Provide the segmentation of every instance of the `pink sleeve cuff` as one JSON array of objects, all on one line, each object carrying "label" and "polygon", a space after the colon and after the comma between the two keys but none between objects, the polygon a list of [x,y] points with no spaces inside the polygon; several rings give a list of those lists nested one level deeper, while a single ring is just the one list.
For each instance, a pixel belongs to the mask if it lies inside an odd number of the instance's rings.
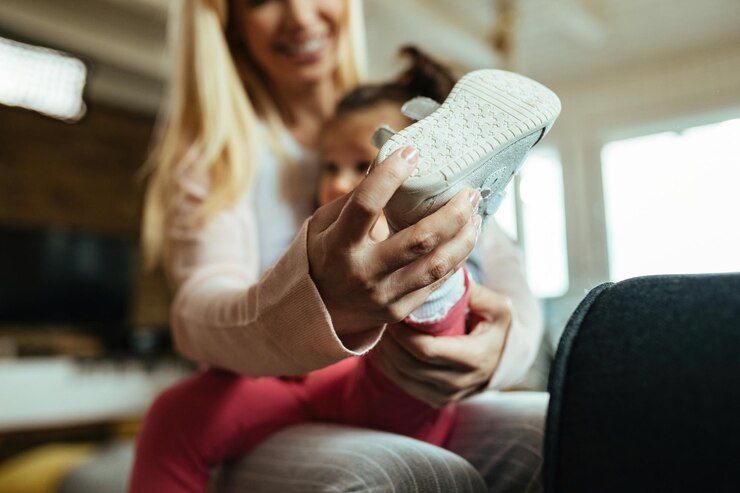
[{"label": "pink sleeve cuff", "polygon": [[[291,272],[297,272],[299,277],[295,292],[297,296],[295,309],[291,310],[295,324],[288,323],[283,329],[292,330],[288,328],[293,324],[295,351],[303,355],[307,361],[313,360],[314,356],[318,356],[327,363],[318,367],[324,367],[350,356],[359,356],[366,353],[375,346],[382,336],[385,326],[381,326],[377,329],[347,336],[341,339],[335,330],[330,315],[310,274],[307,249],[307,232],[309,219],[304,222],[293,244],[284,258],[289,260],[281,271],[286,276]],[[295,260],[295,264],[291,265],[290,260]],[[285,301],[290,303],[290,298]]]},{"label": "pink sleeve cuff", "polygon": [[310,275],[306,245],[307,237],[307,220],[283,257],[257,282],[251,285],[237,266],[219,265],[197,272],[182,285],[173,304],[172,322],[177,346],[183,354],[199,362],[254,376],[301,374],[328,366],[350,356],[362,355],[371,349],[381,338],[385,326],[364,333],[340,339],[333,326],[330,315]]}]

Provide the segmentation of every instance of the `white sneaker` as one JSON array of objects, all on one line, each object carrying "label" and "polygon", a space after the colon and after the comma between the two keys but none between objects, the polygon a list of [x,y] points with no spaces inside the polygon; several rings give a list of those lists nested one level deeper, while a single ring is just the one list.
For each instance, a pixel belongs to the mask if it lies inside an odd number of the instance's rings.
[{"label": "white sneaker", "polygon": [[385,208],[385,213],[392,230],[399,231],[439,209],[461,188],[470,187],[479,190],[481,197],[479,211],[484,220],[495,212],[504,197],[504,190],[521,166],[527,153],[549,130],[560,112],[561,105],[557,96],[546,87],[524,76],[500,70],[479,70],[467,74],[460,79],[441,106],[429,98],[415,98],[405,104],[402,110],[406,115],[419,121],[396,133],[385,127],[378,129],[373,142],[380,148],[376,161],[380,163],[395,150],[410,145],[419,150],[420,161],[413,173],[396,192]]}]

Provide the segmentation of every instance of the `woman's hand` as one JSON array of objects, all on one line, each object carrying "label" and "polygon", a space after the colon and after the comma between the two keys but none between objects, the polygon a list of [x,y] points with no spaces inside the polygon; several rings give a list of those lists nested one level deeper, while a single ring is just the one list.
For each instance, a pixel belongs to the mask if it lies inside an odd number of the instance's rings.
[{"label": "woman's hand", "polygon": [[475,283],[470,284],[470,300],[471,316],[476,316],[480,320],[470,333],[464,336],[433,336],[421,333],[402,325],[391,326],[370,355],[384,374],[406,392],[435,407],[440,407],[448,403],[457,401],[486,388],[499,362],[511,324],[512,316],[509,299]]},{"label": "woman's hand", "polygon": [[480,195],[472,189],[462,189],[442,208],[413,225],[380,242],[370,234],[386,203],[418,164],[418,152],[408,147],[392,154],[380,165],[375,167],[354,191],[317,210],[308,225],[307,249],[311,275],[331,316],[336,332],[341,336],[353,335],[393,322],[402,320],[425,300],[430,292],[463,265],[475,243],[480,222],[474,219]]}]

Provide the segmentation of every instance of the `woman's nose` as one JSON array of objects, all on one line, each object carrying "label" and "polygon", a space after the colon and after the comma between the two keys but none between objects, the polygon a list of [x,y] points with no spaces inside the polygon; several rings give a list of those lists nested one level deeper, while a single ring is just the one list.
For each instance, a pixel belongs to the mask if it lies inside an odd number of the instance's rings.
[{"label": "woman's nose", "polygon": [[316,15],[316,6],[314,1],[300,0],[288,0],[287,5],[287,14],[292,24],[298,27],[306,27],[311,25],[315,21]]}]

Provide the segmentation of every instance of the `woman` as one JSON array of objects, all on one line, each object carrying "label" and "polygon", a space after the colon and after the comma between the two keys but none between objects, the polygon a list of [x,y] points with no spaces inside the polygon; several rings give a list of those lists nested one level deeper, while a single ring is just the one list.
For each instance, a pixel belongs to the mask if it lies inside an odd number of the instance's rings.
[{"label": "woman", "polygon": [[[357,3],[345,0],[184,0],[177,42],[178,49],[171,101],[154,158],[155,165],[146,201],[143,234],[145,252],[151,265],[162,260],[176,292],[172,310],[173,335],[180,352],[196,361],[251,376],[280,376],[306,373],[375,347],[374,356],[387,376],[410,394],[435,405],[460,399],[490,386],[499,388],[518,381],[533,359],[540,333],[539,313],[523,279],[515,250],[494,227],[483,254],[483,275],[500,294],[478,285],[471,289],[471,305],[486,319],[467,337],[451,339],[390,332],[380,339],[386,323],[403,319],[467,259],[474,234],[472,190],[464,190],[434,215],[380,243],[371,239],[368,233],[384,204],[411,171],[410,151],[394,154],[372,172],[354,192],[320,209],[309,219],[317,170],[314,153],[322,123],[332,115],[336,101],[361,78],[361,25]],[[537,484],[540,430],[545,404],[540,395],[529,399],[479,398],[464,404],[449,448],[475,464],[491,488],[521,490],[525,484]],[[175,423],[182,412],[159,399],[150,412],[150,422]],[[133,479],[140,463],[157,460],[139,453]],[[151,435],[145,427],[139,440],[145,444]]]}]

